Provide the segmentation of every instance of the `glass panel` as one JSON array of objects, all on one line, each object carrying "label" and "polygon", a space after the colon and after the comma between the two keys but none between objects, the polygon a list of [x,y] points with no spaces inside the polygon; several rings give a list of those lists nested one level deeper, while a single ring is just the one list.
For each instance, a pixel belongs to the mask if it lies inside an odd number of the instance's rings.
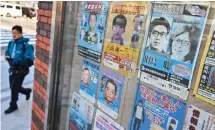
[{"label": "glass panel", "polygon": [[[101,63],[96,63],[91,60],[84,62],[86,65],[90,66],[90,71],[89,69],[85,69],[85,65],[83,65],[83,57],[78,54],[78,39],[84,39],[89,42],[90,42],[89,46],[102,43],[101,39],[95,41],[95,37],[99,39],[99,34],[104,36],[105,26],[100,26],[100,21],[104,23],[104,16],[97,15],[95,16],[92,12],[91,16],[88,15],[84,17],[81,13],[81,9],[83,6],[83,2],[66,2],[65,7],[64,26],[62,43],[59,43],[63,46],[61,60],[60,83],[60,89],[59,91],[62,99],[60,99],[61,103],[60,105],[61,110],[59,111],[60,117],[59,121],[60,123],[59,130],[71,130],[76,129],[91,130],[90,127],[93,128],[95,118],[96,110],[98,110],[97,100],[94,106],[95,110],[90,104],[89,100],[94,101],[90,97],[83,100],[81,96],[80,98],[76,95],[82,93],[80,90],[80,86],[87,87],[90,83],[88,85],[87,81],[93,82],[97,82],[98,87],[104,85],[101,79],[104,79],[100,73],[105,70]],[[130,121],[130,115],[134,99],[134,96],[136,88],[136,77],[128,78],[123,78],[119,81],[124,88],[120,90],[114,90],[117,96],[121,96],[121,103],[118,103],[119,107],[118,117],[115,121],[112,117],[111,120],[117,123],[127,129]],[[97,31],[98,33],[96,35],[91,32],[89,26],[97,28],[104,31]],[[114,83],[108,82],[108,77],[106,77],[106,84],[111,83],[109,87],[111,93],[114,86]],[[95,94],[97,99],[100,92],[108,87],[103,87],[102,89],[98,88]],[[108,7],[103,8],[102,5],[98,5],[94,6],[85,6],[85,8],[102,8],[104,9]],[[104,99],[111,100],[111,96],[108,97],[106,92]],[[83,36],[79,26],[85,28]],[[82,111],[83,116],[81,117],[77,113],[77,111]],[[130,19],[129,24],[131,25],[133,24],[133,20]],[[93,117],[92,124],[88,123],[92,120],[88,117]],[[96,69],[98,64],[101,66],[100,69]],[[116,24],[123,24],[119,20]],[[107,118],[110,118],[107,111],[106,115]],[[95,26],[95,21],[98,21]],[[77,98],[73,100],[74,96]],[[78,93],[73,95],[74,92]],[[144,16],[146,20],[147,16]],[[91,65],[91,62],[95,64]],[[73,107],[70,105],[73,104]]]},{"label": "glass panel", "polygon": [[[207,14],[207,8],[201,5],[177,3],[131,2],[111,2],[111,8],[107,7],[100,3],[91,2],[65,2],[65,11],[63,36],[61,44],[62,48],[60,75],[59,98],[58,102],[60,110],[57,116],[60,115],[57,124],[59,121],[59,130],[103,130],[110,129],[114,126],[113,130],[122,130],[120,126],[127,130],[140,129],[162,130],[167,129],[181,129],[185,115],[186,105],[189,101],[185,103],[172,94],[161,90],[161,88],[166,88],[179,91],[175,86],[169,85],[165,82],[177,81],[171,78],[163,80],[165,76],[161,70],[159,71],[152,67],[158,63],[159,57],[165,58],[164,65],[158,64],[157,65],[166,69],[170,69],[170,63],[165,59],[168,59],[164,53],[172,49],[167,42],[167,37],[171,31],[171,38],[176,37],[184,34],[184,30],[194,33],[194,32],[201,33],[190,26],[184,26],[183,24],[187,25],[194,24],[198,27],[202,20],[201,28],[203,29],[205,19],[203,16]],[[134,72],[137,76],[138,63],[133,59],[139,59],[153,66],[147,66],[141,67],[141,73],[139,80],[135,75],[125,77],[120,74],[127,75],[128,71]],[[191,92],[192,100],[191,104],[205,104],[194,100]],[[108,18],[105,17],[106,13],[97,13],[108,8]],[[102,49],[103,57],[99,60],[99,48]],[[180,43],[187,46],[190,42],[175,41]],[[143,50],[144,53],[142,57],[137,52]],[[80,54],[88,56],[88,60],[85,60]],[[100,63],[96,63],[92,61],[93,57],[97,61],[103,61]],[[150,55],[156,50],[158,54]],[[154,82],[159,89],[153,87]],[[179,32],[177,36],[174,28]],[[156,41],[157,37],[163,40]],[[112,70],[105,67],[109,65]],[[190,36],[186,35],[188,41]],[[115,72],[119,70],[121,74]],[[147,49],[149,56],[146,55]],[[194,8],[199,11],[193,11]],[[109,125],[109,128],[103,128]],[[171,43],[175,39],[171,39]],[[140,78],[143,82],[139,82]],[[94,95],[97,99],[93,99]],[[93,106],[90,102],[94,102]],[[109,43],[113,42],[117,44]],[[161,46],[160,44],[166,44]]]}]

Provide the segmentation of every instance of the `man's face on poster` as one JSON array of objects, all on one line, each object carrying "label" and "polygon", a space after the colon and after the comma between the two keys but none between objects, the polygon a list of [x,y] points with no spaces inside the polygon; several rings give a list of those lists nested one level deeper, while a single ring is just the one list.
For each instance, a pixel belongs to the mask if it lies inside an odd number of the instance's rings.
[{"label": "man's face on poster", "polygon": [[[125,23],[124,19],[118,18],[117,17],[116,22],[117,24],[113,26],[112,31],[113,29],[113,37],[115,40],[119,40],[122,39],[122,34],[124,33],[125,29],[123,26],[124,25],[122,25],[124,23]],[[123,23],[121,24],[119,24],[121,23]]]},{"label": "man's face on poster", "polygon": [[140,17],[136,17],[134,20],[134,28],[137,29],[138,29],[138,27],[140,24]]},{"label": "man's face on poster", "polygon": [[85,85],[89,85],[88,84],[90,80],[90,74],[89,70],[84,70],[82,73],[82,80]]},{"label": "man's face on poster", "polygon": [[159,49],[161,42],[164,42],[167,38],[167,32],[168,34],[167,30],[168,31],[166,27],[163,25],[157,25],[155,26],[154,26],[150,34],[150,46],[155,49],[158,50],[159,50]]},{"label": "man's face on poster", "polygon": [[138,42],[139,41],[135,41],[130,43],[132,44],[131,47],[133,48],[137,48]]},{"label": "man's face on poster", "polygon": [[104,18],[101,18],[100,21],[100,25],[103,25],[104,23]]},{"label": "man's face on poster", "polygon": [[211,84],[215,84],[215,69],[211,75]]},{"label": "man's face on poster", "polygon": [[92,31],[95,29],[96,23],[96,15],[90,15],[89,24],[91,32]]},{"label": "man's face on poster", "polygon": [[106,88],[105,87],[105,92],[106,100],[109,102],[113,102],[113,101],[115,98],[116,90],[114,84],[113,84],[110,82],[108,82]]},{"label": "man's face on poster", "polygon": [[141,107],[142,107],[142,103],[140,102],[137,104]]}]

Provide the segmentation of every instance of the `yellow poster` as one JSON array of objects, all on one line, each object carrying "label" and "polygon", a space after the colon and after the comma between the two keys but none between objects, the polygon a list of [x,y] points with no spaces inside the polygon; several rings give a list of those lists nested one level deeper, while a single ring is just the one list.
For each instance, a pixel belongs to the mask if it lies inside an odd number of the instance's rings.
[{"label": "yellow poster", "polygon": [[109,13],[107,21],[107,25],[105,37],[103,53],[104,53],[104,57],[103,64],[108,67],[117,71],[127,76],[130,75],[134,75],[135,73],[138,60],[139,52],[140,51],[143,37],[146,14],[149,6],[149,2],[111,2],[110,7]]},{"label": "yellow poster", "polygon": [[205,49],[203,55],[200,65],[197,77],[197,81],[195,85],[194,92],[193,94],[197,97],[201,99],[214,105],[215,105],[215,20],[213,20],[213,24],[212,24],[210,33],[208,37]]}]

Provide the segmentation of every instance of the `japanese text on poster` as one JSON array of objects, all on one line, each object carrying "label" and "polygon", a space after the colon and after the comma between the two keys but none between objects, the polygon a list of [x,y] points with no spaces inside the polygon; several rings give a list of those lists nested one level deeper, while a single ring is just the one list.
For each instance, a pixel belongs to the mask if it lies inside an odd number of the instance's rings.
[{"label": "japanese text on poster", "polygon": [[202,110],[191,105],[188,108],[187,114],[185,120],[183,127],[183,130],[215,130],[215,116]]},{"label": "japanese text on poster", "polygon": [[204,51],[203,54],[198,73],[197,80],[194,91],[194,95],[206,101],[211,103],[211,104],[215,105],[215,21],[214,21],[211,27],[211,31],[208,37],[207,43]]},{"label": "japanese text on poster", "polygon": [[93,104],[92,104],[86,100],[81,96],[78,94],[74,92],[73,95],[70,111],[69,124],[69,129],[72,130],[91,130],[92,126],[92,120],[94,111],[94,107]]},{"label": "japanese text on poster", "polygon": [[143,36],[144,24],[145,21],[144,18],[147,8],[147,2],[112,2],[110,6],[110,9],[107,24],[106,34],[105,38],[104,55],[104,65],[121,73],[125,75],[134,75],[136,70],[137,61],[138,61],[139,50],[141,47],[142,40]]},{"label": "japanese text on poster", "polygon": [[125,77],[121,74],[113,71],[107,68],[104,68],[103,72],[101,76],[101,82],[99,90],[98,102],[98,106],[101,110],[105,111],[108,115],[116,119],[118,115],[119,107],[120,107],[122,91],[124,87],[124,79]]},{"label": "japanese text on poster", "polygon": [[93,103],[95,103],[96,91],[97,91],[99,76],[100,70],[100,66],[97,64],[84,58],[83,61],[82,69],[82,73],[80,87],[80,94],[88,100]]},{"label": "japanese text on poster", "polygon": [[94,124],[94,129],[92,130],[124,130],[124,128],[122,127],[117,123],[113,120],[98,109],[97,108],[96,113]]},{"label": "japanese text on poster", "polygon": [[140,84],[137,84],[137,90],[135,102],[133,108],[133,110],[131,114],[129,130],[135,130],[139,128],[142,130],[142,129],[147,130],[181,130],[186,109],[186,104],[182,102],[181,101],[166,95],[159,92],[151,89]]},{"label": "japanese text on poster", "polygon": [[92,60],[99,62],[101,61],[101,57],[103,45],[104,41],[106,20],[108,8],[108,1],[101,2],[85,1],[84,3],[83,1],[83,6],[81,12],[81,21],[79,34],[78,45],[79,45],[78,52],[81,55]]},{"label": "japanese text on poster", "polygon": [[142,56],[141,81],[145,82],[154,86],[172,93],[178,96],[184,100],[186,100],[188,95],[194,68],[202,37],[205,24],[206,16],[208,8],[206,6],[198,5],[176,4],[172,4],[156,3],[152,5],[153,11],[149,28],[148,38],[146,42],[146,48]]}]

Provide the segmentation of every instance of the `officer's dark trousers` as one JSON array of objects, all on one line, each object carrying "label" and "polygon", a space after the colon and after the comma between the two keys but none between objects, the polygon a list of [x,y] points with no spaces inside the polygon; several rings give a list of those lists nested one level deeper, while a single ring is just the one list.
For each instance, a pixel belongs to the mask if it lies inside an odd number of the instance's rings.
[{"label": "officer's dark trousers", "polygon": [[20,93],[26,95],[27,95],[28,92],[27,89],[23,88],[22,85],[23,82],[25,77],[29,72],[29,69],[27,68],[20,68],[16,69],[18,68],[13,69],[15,68],[10,68],[9,71],[9,78],[11,93],[11,100],[10,104],[11,106],[16,105],[17,105],[16,103],[18,100],[18,94]]}]

